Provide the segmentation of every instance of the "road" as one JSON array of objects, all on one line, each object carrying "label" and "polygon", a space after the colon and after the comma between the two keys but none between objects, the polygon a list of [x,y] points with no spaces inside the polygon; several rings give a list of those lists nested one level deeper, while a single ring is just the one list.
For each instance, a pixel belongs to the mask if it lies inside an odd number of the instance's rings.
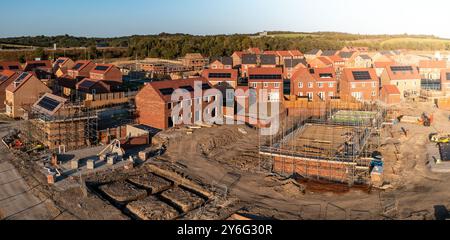
[{"label": "road", "polygon": [[[34,186],[28,186],[26,182],[10,162],[14,158],[8,150],[1,142],[0,151],[0,219],[13,220],[38,220],[51,219],[52,217],[46,206],[46,202],[41,201],[30,192]],[[11,126],[3,123],[0,129],[0,135],[2,138]]]}]

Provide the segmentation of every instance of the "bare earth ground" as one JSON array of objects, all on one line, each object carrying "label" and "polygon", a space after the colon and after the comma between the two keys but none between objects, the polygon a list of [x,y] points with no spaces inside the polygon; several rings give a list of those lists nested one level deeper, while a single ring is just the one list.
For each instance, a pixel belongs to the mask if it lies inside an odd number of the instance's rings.
[{"label": "bare earth ground", "polygon": [[[197,129],[190,135],[183,129],[165,131],[161,136],[167,140],[165,154],[153,161],[161,161],[176,167],[179,171],[192,178],[207,184],[215,185],[228,190],[228,194],[239,198],[245,207],[242,211],[263,217],[281,219],[436,219],[435,207],[440,206],[450,209],[450,174],[433,174],[426,166],[427,160],[425,147],[428,142],[428,134],[432,132],[450,131],[449,112],[441,111],[426,103],[408,103],[402,105],[401,114],[419,116],[423,112],[434,113],[434,122],[431,128],[412,124],[400,124],[382,130],[382,152],[385,159],[385,182],[386,190],[371,189],[361,186],[350,188],[344,185],[310,182],[302,182],[306,189],[302,189],[298,183],[270,174],[270,160],[257,155],[258,145],[261,140],[256,130],[243,126],[225,126]],[[34,193],[41,201],[48,197],[47,213],[43,207],[28,208],[30,218],[83,219],[128,219],[120,211],[94,194],[84,195],[79,188],[60,192],[42,183]],[[25,167],[18,169],[22,176],[28,175],[27,183],[42,182],[42,177],[36,174],[27,174],[31,171]],[[7,211],[16,212],[40,202],[32,199],[23,204],[15,204],[16,209]],[[12,187],[6,182],[0,186],[1,193]],[[408,129],[407,137],[402,134],[401,127]],[[20,167],[17,159],[12,161],[16,167]],[[0,211],[6,206],[0,201]]]}]

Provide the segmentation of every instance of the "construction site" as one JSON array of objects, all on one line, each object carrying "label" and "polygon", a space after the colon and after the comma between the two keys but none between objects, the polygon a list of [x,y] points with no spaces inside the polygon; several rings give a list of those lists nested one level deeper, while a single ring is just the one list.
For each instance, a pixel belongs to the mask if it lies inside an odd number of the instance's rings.
[{"label": "construction site", "polygon": [[295,176],[350,184],[371,184],[370,176],[374,166],[378,166],[377,170],[381,170],[382,164],[382,158],[377,152],[380,142],[380,130],[386,114],[383,108],[374,104],[367,104],[337,99],[329,102],[303,102],[298,100],[292,104],[293,109],[302,109],[301,114],[289,112],[289,105],[278,133],[269,137],[260,147],[260,154],[271,157],[273,162],[273,171],[286,176]]}]

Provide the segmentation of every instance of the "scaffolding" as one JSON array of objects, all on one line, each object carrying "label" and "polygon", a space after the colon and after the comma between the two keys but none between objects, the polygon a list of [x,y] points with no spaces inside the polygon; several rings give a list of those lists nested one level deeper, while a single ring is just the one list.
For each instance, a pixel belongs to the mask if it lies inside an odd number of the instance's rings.
[{"label": "scaffolding", "polygon": [[46,146],[52,151],[66,152],[65,151],[78,149],[89,146],[96,145],[98,141],[97,136],[98,117],[95,111],[85,107],[82,102],[68,102],[63,105],[55,114],[51,115],[42,112],[36,109],[32,108],[30,114],[30,118],[27,122],[28,131],[30,139],[33,139],[40,142]]},{"label": "scaffolding", "polygon": [[285,110],[281,115],[279,131],[271,136],[267,137],[260,142],[260,154],[272,158],[272,171],[279,174],[289,176],[299,176],[307,178],[353,184],[363,184],[368,182],[370,175],[369,171],[373,153],[380,147],[380,130],[386,114],[384,109],[379,104],[359,102],[352,99],[335,99],[315,102],[303,101],[295,103],[289,102],[285,103]]}]

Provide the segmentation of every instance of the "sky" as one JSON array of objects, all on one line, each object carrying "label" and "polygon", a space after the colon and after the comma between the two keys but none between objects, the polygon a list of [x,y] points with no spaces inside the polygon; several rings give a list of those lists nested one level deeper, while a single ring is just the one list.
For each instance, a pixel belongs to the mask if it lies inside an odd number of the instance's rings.
[{"label": "sky", "polygon": [[249,33],[277,30],[302,32],[331,31],[366,34],[427,34],[450,38],[450,1],[445,0],[256,0],[93,0],[0,0],[2,11],[0,15],[0,37],[48,35],[59,35],[66,34],[78,36],[101,37],[154,34],[163,32],[172,33],[186,33],[198,35]]}]

